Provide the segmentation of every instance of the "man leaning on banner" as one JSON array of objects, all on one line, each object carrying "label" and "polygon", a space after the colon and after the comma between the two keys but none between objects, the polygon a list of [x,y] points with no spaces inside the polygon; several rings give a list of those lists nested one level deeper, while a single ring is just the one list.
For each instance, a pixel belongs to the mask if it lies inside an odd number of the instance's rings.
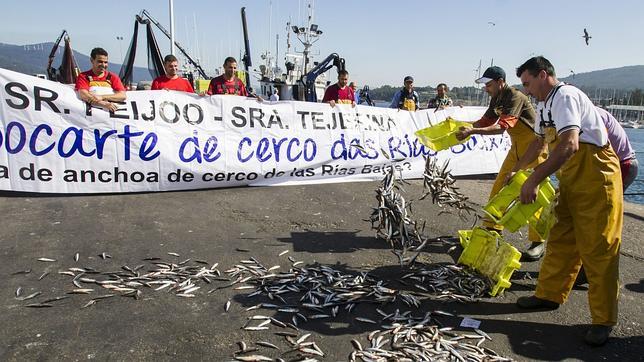
[{"label": "man leaning on banner", "polygon": [[108,52],[101,48],[94,48],[91,52],[90,59],[92,67],[90,70],[80,73],[76,82],[75,89],[78,93],[80,98],[91,105],[100,107],[108,111],[113,112],[117,110],[117,106],[113,102],[118,102],[126,100],[126,90],[117,74],[107,71],[108,65]]}]

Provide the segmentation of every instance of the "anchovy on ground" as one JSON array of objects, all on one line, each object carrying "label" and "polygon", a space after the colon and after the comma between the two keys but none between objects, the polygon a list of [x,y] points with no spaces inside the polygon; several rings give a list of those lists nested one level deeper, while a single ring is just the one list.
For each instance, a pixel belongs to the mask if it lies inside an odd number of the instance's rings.
[{"label": "anchovy on ground", "polygon": [[511,359],[500,356],[492,350],[481,346],[487,336],[484,332],[475,334],[455,331],[450,327],[440,327],[440,323],[432,317],[432,312],[428,312],[423,316],[413,316],[407,312],[401,313],[397,311],[390,316],[385,318],[381,321],[388,324],[382,325],[380,329],[369,334],[368,342],[364,346],[357,340],[352,340],[351,344],[354,350],[349,357],[350,362],[360,359],[366,361],[511,361]]},{"label": "anchovy on ground", "polygon": [[400,280],[423,291],[423,295],[435,300],[450,300],[462,302],[475,302],[484,297],[491,291],[492,283],[490,279],[474,270],[462,265],[447,263],[438,263],[440,264],[424,265],[417,268],[402,276]]}]

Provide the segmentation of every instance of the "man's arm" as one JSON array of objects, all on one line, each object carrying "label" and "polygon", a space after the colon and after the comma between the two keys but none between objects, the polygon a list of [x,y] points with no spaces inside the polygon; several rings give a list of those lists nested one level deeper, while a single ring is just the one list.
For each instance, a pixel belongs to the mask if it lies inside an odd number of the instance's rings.
[{"label": "man's arm", "polygon": [[[549,155],[546,161],[537,166],[532,174],[528,178],[522,187],[521,192],[520,199],[522,203],[532,203],[536,198],[539,183],[561,168],[579,149],[579,130],[575,128],[564,131],[558,136],[560,140],[556,147]],[[524,156],[528,156],[528,152],[536,152],[539,150],[532,150],[532,144]],[[522,160],[516,164],[527,164],[527,160]]]},{"label": "man's arm", "polygon": [[78,89],[78,93],[81,100],[87,103],[91,104],[99,100],[98,98],[86,89]]},{"label": "man's arm", "polygon": [[[113,112],[117,110],[117,106],[110,101],[105,98],[108,96],[101,96],[92,94],[89,90],[83,89],[79,89],[78,91],[80,99],[91,105],[103,108],[108,111]],[[123,93],[123,101],[125,98],[125,92],[121,92]]]},{"label": "man's arm", "polygon": [[389,108],[398,108],[398,105],[400,101],[401,94],[402,94],[400,90],[398,90],[394,95],[394,96],[390,105]]},{"label": "man's arm", "polygon": [[473,127],[475,128],[461,127],[459,129],[455,135],[458,140],[462,140],[473,134],[490,135],[501,134],[505,132],[505,128],[502,127],[497,123],[486,127],[479,128]]},{"label": "man's arm", "polygon": [[118,91],[111,95],[105,95],[101,96],[102,100],[112,102],[120,102],[125,100],[126,98],[126,92],[124,91]]}]

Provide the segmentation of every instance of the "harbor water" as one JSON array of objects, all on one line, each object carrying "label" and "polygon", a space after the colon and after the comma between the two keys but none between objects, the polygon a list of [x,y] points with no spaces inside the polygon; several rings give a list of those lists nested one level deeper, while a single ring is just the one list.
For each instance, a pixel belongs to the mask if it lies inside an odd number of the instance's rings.
[{"label": "harbor water", "polygon": [[637,178],[625,192],[625,200],[635,203],[644,204],[644,129],[625,128],[626,132],[633,147],[635,149],[637,158],[640,166]]}]

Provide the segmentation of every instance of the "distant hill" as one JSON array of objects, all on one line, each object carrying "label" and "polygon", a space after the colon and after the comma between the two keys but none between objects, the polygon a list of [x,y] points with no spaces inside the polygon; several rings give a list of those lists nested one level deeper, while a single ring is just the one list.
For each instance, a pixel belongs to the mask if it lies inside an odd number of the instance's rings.
[{"label": "distant hill", "polygon": [[561,80],[581,88],[614,89],[625,90],[644,89],[644,65],[635,65],[609,69],[600,70],[584,73],[579,73],[563,78],[558,78]]},{"label": "distant hill", "polygon": [[[0,68],[3,68],[31,75],[36,74],[46,74],[46,70],[49,54],[54,44],[51,42],[26,45],[16,45],[0,43]],[[74,56],[79,67],[83,71],[90,69],[91,65],[89,56],[81,53],[74,50]],[[151,76],[147,68],[135,67],[133,75],[133,81],[136,82],[143,80],[151,80]],[[58,67],[61,63],[63,46],[58,47],[58,53],[54,61],[54,67]],[[109,70],[118,74],[121,68],[121,64],[116,64],[110,61]],[[115,58],[112,54],[111,59],[117,59],[118,56]]]}]

